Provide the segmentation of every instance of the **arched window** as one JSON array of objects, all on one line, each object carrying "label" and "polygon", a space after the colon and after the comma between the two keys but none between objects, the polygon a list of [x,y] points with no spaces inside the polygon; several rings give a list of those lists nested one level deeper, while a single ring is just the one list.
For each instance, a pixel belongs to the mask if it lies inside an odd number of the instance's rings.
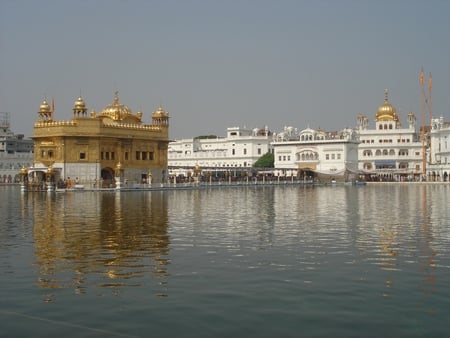
[{"label": "arched window", "polygon": [[385,149],[383,151],[383,156],[387,156],[388,155],[388,151],[389,150]]},{"label": "arched window", "polygon": [[378,149],[376,152],[376,156],[381,156],[381,150]]}]

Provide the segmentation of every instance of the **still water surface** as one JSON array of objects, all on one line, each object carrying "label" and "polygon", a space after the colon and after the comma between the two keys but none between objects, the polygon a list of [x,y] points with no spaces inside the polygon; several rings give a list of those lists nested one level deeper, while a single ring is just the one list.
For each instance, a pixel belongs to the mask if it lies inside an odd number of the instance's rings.
[{"label": "still water surface", "polygon": [[340,186],[309,187],[289,186],[222,188],[195,190],[123,192],[21,193],[17,186],[0,186],[1,223],[0,228],[0,336],[11,337],[345,337],[449,337],[448,321],[450,317],[450,185],[380,185],[362,187]]}]

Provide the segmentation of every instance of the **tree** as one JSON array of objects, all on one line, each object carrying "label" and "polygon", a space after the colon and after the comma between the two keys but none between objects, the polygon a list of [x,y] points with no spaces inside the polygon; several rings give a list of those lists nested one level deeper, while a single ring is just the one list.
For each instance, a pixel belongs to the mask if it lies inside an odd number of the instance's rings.
[{"label": "tree", "polygon": [[254,163],[253,167],[256,168],[273,168],[274,166],[274,156],[270,151],[262,156]]}]

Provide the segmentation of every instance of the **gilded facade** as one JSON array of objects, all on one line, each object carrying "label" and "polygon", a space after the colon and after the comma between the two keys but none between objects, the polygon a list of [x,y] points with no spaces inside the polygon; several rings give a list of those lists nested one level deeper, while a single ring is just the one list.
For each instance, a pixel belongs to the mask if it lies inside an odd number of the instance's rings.
[{"label": "gilded facade", "polygon": [[161,106],[151,114],[151,124],[146,124],[143,120],[143,115],[140,111],[135,114],[125,105],[120,102],[117,91],[112,102],[99,113],[93,111],[88,114],[87,106],[81,96],[74,102],[72,119],[67,121],[59,121],[54,119],[54,110],[45,99],[41,104],[38,114],[38,118],[34,125],[34,165],[29,170],[29,180],[37,182],[52,179],[57,186],[64,184],[92,187],[116,187],[118,182],[127,185],[138,184],[148,182],[165,182],[167,175],[167,157],[169,122],[169,115]]}]

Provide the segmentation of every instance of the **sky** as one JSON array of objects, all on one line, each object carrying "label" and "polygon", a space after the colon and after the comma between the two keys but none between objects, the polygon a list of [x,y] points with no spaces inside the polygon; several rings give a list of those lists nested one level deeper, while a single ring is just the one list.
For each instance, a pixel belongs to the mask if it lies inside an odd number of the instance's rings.
[{"label": "sky", "polygon": [[100,111],[113,101],[115,91],[119,91],[119,100],[134,112],[142,111],[144,123],[151,123],[151,113],[161,105],[170,115],[170,139],[177,139],[205,135],[225,136],[227,127],[267,127],[274,132],[279,132],[286,126],[332,130],[355,127],[357,115],[361,113],[368,115],[372,128],[376,111],[383,102],[385,89],[389,90],[389,100],[396,108],[404,125],[408,112],[414,112],[419,122],[421,118],[421,90],[419,75],[422,67],[427,78],[432,75],[432,115],[450,119],[450,0],[277,0],[51,0],[1,0],[0,8],[0,112],[9,112],[13,132],[31,136],[41,102],[44,98],[55,103],[54,120],[71,120],[74,102],[81,95],[90,111]]}]

